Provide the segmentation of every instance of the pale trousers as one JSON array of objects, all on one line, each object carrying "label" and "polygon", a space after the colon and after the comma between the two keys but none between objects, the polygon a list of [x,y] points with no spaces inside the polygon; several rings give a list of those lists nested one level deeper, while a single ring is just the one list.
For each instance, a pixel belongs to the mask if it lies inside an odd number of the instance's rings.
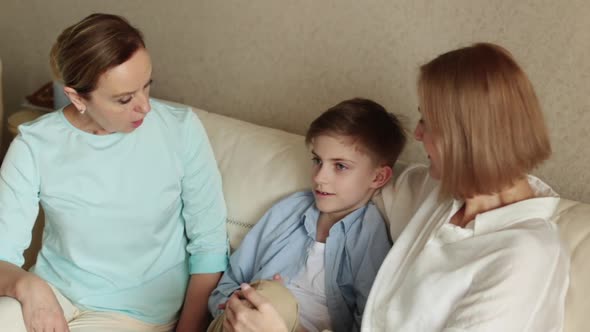
[{"label": "pale trousers", "polygon": [[[120,313],[95,311],[81,310],[75,306],[57,290],[52,287],[58,301],[61,306],[68,325],[71,332],[144,332],[166,332],[173,331],[176,324],[176,321],[161,325],[156,325],[143,322]],[[13,298],[7,297],[0,297],[0,331],[5,332],[26,332],[20,302]]]},{"label": "pale trousers", "polygon": [[[268,280],[260,280],[251,284],[252,287],[256,289],[258,293],[265,297],[274,307],[284,320],[289,331],[293,332],[298,330],[299,315],[298,304],[295,298],[292,294],[281,282]],[[225,312],[216,318],[209,326],[207,332],[223,332],[223,322],[225,319]]]}]

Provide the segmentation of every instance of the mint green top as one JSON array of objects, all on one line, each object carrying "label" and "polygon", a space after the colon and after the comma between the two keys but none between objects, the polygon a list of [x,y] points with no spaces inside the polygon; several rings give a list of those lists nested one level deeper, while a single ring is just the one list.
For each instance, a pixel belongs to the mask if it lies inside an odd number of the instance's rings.
[{"label": "mint green top", "polygon": [[43,244],[33,271],[54,286],[76,305],[84,309],[120,312],[149,323],[167,323],[175,318],[183,302],[189,274],[223,272],[227,264],[226,208],[222,192],[221,178],[205,131],[196,114],[188,108],[176,108],[151,99],[152,109],[140,127],[128,134],[93,135],[75,128],[66,119],[61,109],[19,127],[20,133],[11,144],[0,171],[0,259],[20,266],[24,263],[23,252],[30,244],[32,230],[40,203],[45,213]]}]

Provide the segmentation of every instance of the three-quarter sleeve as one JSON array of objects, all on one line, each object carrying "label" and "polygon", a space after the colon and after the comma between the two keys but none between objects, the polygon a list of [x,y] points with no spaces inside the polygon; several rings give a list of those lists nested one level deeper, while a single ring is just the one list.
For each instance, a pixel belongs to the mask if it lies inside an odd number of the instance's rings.
[{"label": "three-quarter sleeve", "polygon": [[185,221],[186,234],[188,238],[187,252],[189,253],[189,270],[191,274],[221,272],[226,269],[228,261],[228,244],[226,226],[226,207],[223,195],[221,175],[217,167],[216,161],[205,130],[197,116],[193,112],[189,112],[185,123],[184,148],[184,175],[182,181],[182,197],[183,205],[182,214]]},{"label": "three-quarter sleeve", "polygon": [[40,183],[38,171],[32,150],[28,143],[19,135],[13,141],[5,157],[0,170],[0,260],[6,261],[21,267],[24,263],[23,251],[29,247],[32,235],[31,233],[39,210],[39,189]]}]

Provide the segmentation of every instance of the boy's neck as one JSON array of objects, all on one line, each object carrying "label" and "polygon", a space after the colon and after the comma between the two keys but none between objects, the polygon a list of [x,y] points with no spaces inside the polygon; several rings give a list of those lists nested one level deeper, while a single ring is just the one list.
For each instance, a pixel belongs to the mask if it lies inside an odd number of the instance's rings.
[{"label": "boy's neck", "polygon": [[[345,218],[355,210],[353,210],[346,214],[338,214],[326,213],[320,212],[317,222],[316,229],[316,241],[318,242],[325,243],[331,229],[333,225],[334,225]],[[359,208],[368,204],[368,199],[365,203],[357,208]]]},{"label": "boy's neck", "polygon": [[329,214],[324,213],[320,213],[319,217],[317,221],[316,232],[316,241],[318,242],[325,243],[330,231],[331,227],[343,218]]},{"label": "boy's neck", "polygon": [[371,189],[364,198],[365,199],[360,200],[357,206],[346,211],[335,212],[331,213],[320,212],[316,225],[316,241],[318,242],[325,243],[331,229],[333,225],[337,223],[341,220],[345,218],[350,214],[356,210],[368,204],[371,199],[376,191]]}]

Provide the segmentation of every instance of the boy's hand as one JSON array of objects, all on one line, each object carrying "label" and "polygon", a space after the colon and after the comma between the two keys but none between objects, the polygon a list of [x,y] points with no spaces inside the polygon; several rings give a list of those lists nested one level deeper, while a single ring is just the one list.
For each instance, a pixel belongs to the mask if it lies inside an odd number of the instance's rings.
[{"label": "boy's hand", "polygon": [[[272,280],[275,281],[279,282],[283,285],[285,285],[285,281],[279,273],[273,275]],[[251,304],[245,300],[244,299],[243,295],[241,294],[241,290],[236,290],[232,295],[237,293],[238,297],[246,305],[250,305],[251,307]],[[229,298],[227,302],[218,305],[218,309],[223,310],[225,310],[227,303],[229,300]]]},{"label": "boy's hand", "polygon": [[273,281],[277,281],[279,282],[283,285],[285,285],[285,281],[280,274],[276,273],[278,274],[273,275],[272,281],[273,279]]},{"label": "boy's hand", "polygon": [[226,302],[218,305],[218,309],[223,310],[225,310],[227,306],[227,304],[235,295],[244,305],[252,307],[251,303],[248,302],[244,297],[241,290],[236,290],[230,297]]}]

